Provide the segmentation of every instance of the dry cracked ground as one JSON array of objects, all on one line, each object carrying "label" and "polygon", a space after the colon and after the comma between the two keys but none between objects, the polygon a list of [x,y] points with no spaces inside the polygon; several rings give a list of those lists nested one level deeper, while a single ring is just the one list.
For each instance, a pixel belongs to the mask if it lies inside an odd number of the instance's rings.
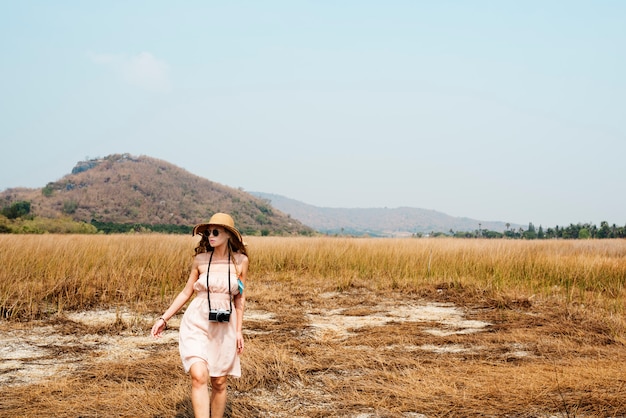
[{"label": "dry cracked ground", "polygon": [[[610,338],[610,332],[597,323],[571,313],[569,317],[527,300],[484,301],[474,300],[471,304],[444,298],[378,294],[362,291],[295,295],[296,302],[250,300],[245,315],[246,350],[242,359],[244,377],[231,383],[228,416],[303,417],[339,416],[344,417],[525,416],[623,416],[626,406],[618,400],[626,391],[626,376],[620,367],[608,374],[602,371],[579,379],[591,379],[591,384],[581,386],[571,358],[577,358],[580,369],[606,367],[605,361],[625,359],[623,345]],[[0,322],[0,384],[4,393],[0,406],[0,416],[54,416],[83,417],[132,416],[191,416],[187,381],[177,357],[178,324],[181,316],[173,317],[163,338],[156,340],[148,335],[155,316],[118,309],[63,313],[47,320],[22,323]],[[607,392],[594,397],[583,392],[596,390]],[[606,405],[588,406],[585,400]]]}]

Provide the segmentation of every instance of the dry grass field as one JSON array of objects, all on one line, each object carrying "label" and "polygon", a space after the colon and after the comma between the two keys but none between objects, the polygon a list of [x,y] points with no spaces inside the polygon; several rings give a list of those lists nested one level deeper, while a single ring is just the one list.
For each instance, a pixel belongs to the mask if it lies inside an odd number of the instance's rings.
[{"label": "dry grass field", "polygon": [[[439,239],[379,239],[247,237],[251,261],[244,329],[247,347],[242,357],[242,378],[230,380],[228,416],[239,417],[626,417],[626,240],[532,241]],[[0,359],[0,417],[190,417],[189,379],[182,370],[177,349],[178,314],[161,340],[151,340],[148,329],[185,283],[195,242],[191,237],[163,235],[74,236],[63,235],[0,235]]]}]

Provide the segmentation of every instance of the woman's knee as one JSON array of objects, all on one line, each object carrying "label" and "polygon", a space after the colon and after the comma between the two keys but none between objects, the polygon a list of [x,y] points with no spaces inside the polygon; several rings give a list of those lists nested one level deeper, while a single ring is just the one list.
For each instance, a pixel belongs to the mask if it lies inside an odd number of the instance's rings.
[{"label": "woman's knee", "polygon": [[190,369],[190,374],[192,381],[192,386],[206,386],[208,383],[208,371],[205,364],[201,362],[197,362],[192,365]]},{"label": "woman's knee", "polygon": [[222,376],[220,377],[211,377],[211,384],[212,390],[216,391],[217,392],[222,392],[226,391],[227,385],[227,378],[226,376]]}]

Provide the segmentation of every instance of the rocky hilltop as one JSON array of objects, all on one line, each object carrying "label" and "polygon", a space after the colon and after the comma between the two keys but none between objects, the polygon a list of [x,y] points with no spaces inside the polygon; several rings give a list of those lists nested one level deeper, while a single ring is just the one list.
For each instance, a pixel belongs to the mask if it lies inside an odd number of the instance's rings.
[{"label": "rocky hilltop", "polygon": [[241,190],[225,186],[190,173],[168,162],[145,156],[134,157],[128,154],[114,154],[107,157],[78,162],[69,174],[57,181],[51,182],[41,189],[12,188],[0,193],[0,206],[6,206],[19,201],[30,201],[32,215],[48,218],[69,217],[76,221],[124,224],[132,223],[154,225],[192,225],[206,221],[214,212],[226,212],[231,214],[244,234],[311,234],[313,230],[271,206],[265,201]]}]

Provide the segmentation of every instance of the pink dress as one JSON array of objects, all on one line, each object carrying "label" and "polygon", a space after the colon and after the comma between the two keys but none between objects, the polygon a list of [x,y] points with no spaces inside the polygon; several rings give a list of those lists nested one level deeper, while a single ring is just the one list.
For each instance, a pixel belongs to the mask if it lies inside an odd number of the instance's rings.
[{"label": "pink dress", "polygon": [[[207,296],[207,280],[206,273],[202,273],[194,285],[196,295],[185,311],[180,325],[179,338],[179,350],[184,369],[188,373],[192,364],[199,361],[205,362],[211,377],[230,375],[236,377],[241,376],[240,360],[237,351],[237,316],[235,307],[233,303],[229,322],[208,322],[209,308]],[[211,310],[222,309],[229,311],[228,272],[228,264],[211,263],[209,273],[209,282],[211,302]],[[231,262],[230,266],[231,278],[230,276],[231,295],[237,295],[239,291],[235,266]]]}]

